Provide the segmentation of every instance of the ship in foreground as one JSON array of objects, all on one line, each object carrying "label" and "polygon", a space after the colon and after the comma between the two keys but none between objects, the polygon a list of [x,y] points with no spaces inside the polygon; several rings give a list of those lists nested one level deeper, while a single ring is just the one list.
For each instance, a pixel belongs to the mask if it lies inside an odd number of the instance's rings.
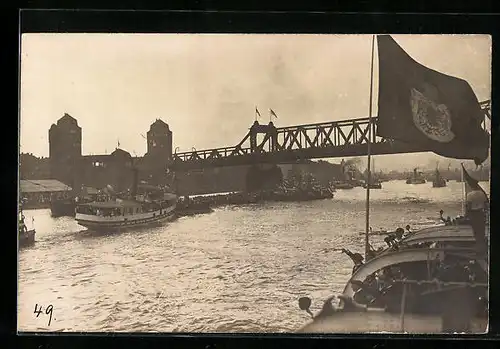
[{"label": "ship in foreground", "polygon": [[[370,259],[364,263],[360,255],[343,249],[355,263],[352,276],[347,282],[341,295],[328,298],[319,313],[314,316],[310,310],[311,300],[306,297],[299,298],[299,307],[307,312],[313,317],[312,321],[298,331],[304,333],[362,333],[371,332],[432,333],[455,332],[483,333],[487,331],[488,318],[488,278],[487,255],[477,255],[476,243],[471,225],[462,220],[412,232],[398,239],[395,234],[392,240],[386,239],[389,246],[381,251],[373,251]],[[338,301],[336,306],[331,303],[336,297]]]},{"label": "ship in foreground", "polygon": [[[388,332],[411,333],[485,333],[488,328],[488,282],[489,278],[488,255],[488,197],[477,181],[469,177],[462,163],[465,186],[466,203],[463,217],[451,220],[441,218],[444,222],[437,226],[406,233],[401,227],[385,238],[386,248],[374,250],[369,243],[369,187],[367,193],[365,257],[342,248],[354,263],[352,273],[341,295],[329,297],[318,314],[314,316],[310,309],[312,299],[305,297],[299,298],[299,307],[314,319],[298,331],[304,333],[361,333]],[[419,64],[402,49],[390,35],[377,35],[379,72],[377,136],[412,144],[445,157],[474,160],[476,165],[482,164],[489,156],[490,135],[485,126],[484,117],[492,117],[483,111],[471,87],[467,81],[443,74]],[[412,177],[408,178],[407,184],[424,184],[426,179],[414,169]],[[450,126],[467,128],[469,133],[455,134]],[[372,71],[370,92],[373,86],[374,35],[372,41]],[[332,304],[335,298],[339,299],[336,305]]]}]

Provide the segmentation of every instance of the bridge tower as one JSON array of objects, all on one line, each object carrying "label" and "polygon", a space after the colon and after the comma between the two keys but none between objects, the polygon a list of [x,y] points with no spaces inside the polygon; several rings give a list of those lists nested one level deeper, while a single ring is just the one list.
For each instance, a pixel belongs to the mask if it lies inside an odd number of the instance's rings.
[{"label": "bridge tower", "polygon": [[170,160],[172,157],[172,132],[169,128],[169,125],[160,119],[156,119],[154,123],[150,125],[150,129],[147,133],[147,155],[160,159],[161,158],[166,158],[166,160]]},{"label": "bridge tower", "polygon": [[250,129],[250,144],[251,152],[253,153],[258,151],[258,143],[257,138],[258,134],[264,134],[264,140],[262,144],[266,143],[267,140],[271,140],[270,144],[272,149],[267,149],[267,151],[276,151],[277,145],[277,129],[271,121],[268,125],[261,124],[256,120]]},{"label": "bridge tower", "polygon": [[51,177],[60,181],[70,186],[75,186],[75,177],[78,171],[78,166],[82,157],[82,130],[75,118],[66,113],[59,119],[56,124],[52,124],[49,130],[49,160]]},{"label": "bridge tower", "polygon": [[144,158],[147,170],[146,171],[149,176],[149,181],[153,184],[162,184],[165,180],[165,173],[168,162],[172,159],[172,132],[169,127],[170,126],[161,119],[157,119],[150,125],[150,129],[147,133],[147,152]]},{"label": "bridge tower", "polygon": [[[281,168],[275,164],[254,164],[247,170],[246,183],[246,192],[252,192],[264,189],[271,189],[282,183],[283,179]],[[249,131],[250,141],[250,147],[251,153],[260,153],[266,151],[273,152],[277,150],[277,130],[272,121],[268,125],[260,124],[256,120]],[[259,144],[257,137],[260,134],[264,134],[264,140]],[[263,149],[264,144],[268,144],[269,149]]]}]

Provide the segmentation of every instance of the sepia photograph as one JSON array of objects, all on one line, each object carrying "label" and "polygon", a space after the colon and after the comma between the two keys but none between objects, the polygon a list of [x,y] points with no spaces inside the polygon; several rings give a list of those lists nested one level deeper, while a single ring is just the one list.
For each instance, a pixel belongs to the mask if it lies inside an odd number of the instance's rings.
[{"label": "sepia photograph", "polygon": [[20,36],[20,62],[17,332],[170,333],[322,333],[483,334],[488,333],[491,105],[491,35],[340,34],[175,34],[31,33]]}]

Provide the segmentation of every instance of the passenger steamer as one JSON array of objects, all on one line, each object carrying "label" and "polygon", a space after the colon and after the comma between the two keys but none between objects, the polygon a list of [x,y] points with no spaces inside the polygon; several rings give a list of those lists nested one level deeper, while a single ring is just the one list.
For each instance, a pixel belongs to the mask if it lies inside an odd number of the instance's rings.
[{"label": "passenger steamer", "polygon": [[[112,232],[125,230],[163,223],[174,219],[177,202],[178,200],[177,195],[166,192],[158,188],[149,189],[144,191],[144,194],[137,195],[137,184],[134,183],[134,187],[132,191],[131,195],[117,195],[112,193],[104,200],[81,204],[76,207],[75,219],[79,225],[83,226],[93,231],[99,231]],[[108,191],[112,192],[112,188]]]}]

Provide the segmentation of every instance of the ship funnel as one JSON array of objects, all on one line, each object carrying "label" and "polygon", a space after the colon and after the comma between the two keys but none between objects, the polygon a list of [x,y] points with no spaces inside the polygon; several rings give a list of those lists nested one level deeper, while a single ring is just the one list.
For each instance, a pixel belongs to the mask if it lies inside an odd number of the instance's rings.
[{"label": "ship funnel", "polygon": [[114,188],[110,185],[108,183],[105,188],[108,193],[111,194],[115,194]]}]

